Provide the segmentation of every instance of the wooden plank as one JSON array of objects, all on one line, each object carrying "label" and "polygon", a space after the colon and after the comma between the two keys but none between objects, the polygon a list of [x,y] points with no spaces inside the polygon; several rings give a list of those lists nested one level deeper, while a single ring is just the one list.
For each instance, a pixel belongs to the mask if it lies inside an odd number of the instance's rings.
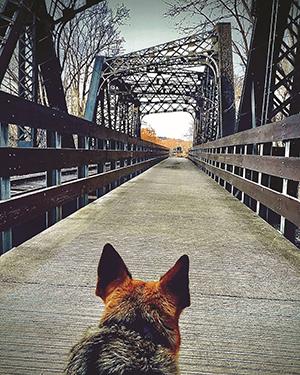
[{"label": "wooden plank", "polygon": [[157,157],[150,160],[104,173],[74,181],[69,182],[59,186],[50,187],[34,192],[29,193],[1,202],[0,203],[0,232],[15,225],[23,223],[49,210],[54,207],[60,206],[65,203],[69,202],[86,193],[92,192],[101,187],[105,186],[119,178],[135,172],[147,169],[165,158],[166,157]]},{"label": "wooden plank", "polygon": [[128,142],[150,148],[168,150],[166,147],[146,141],[144,141],[134,137],[130,137],[125,134],[96,124],[85,119],[70,115],[62,111],[40,105],[4,92],[0,90],[0,106],[1,110],[0,115],[0,121],[21,126],[29,126],[38,129],[45,129],[51,131],[56,131],[62,134],[76,134],[82,136],[93,137],[101,139],[112,139],[117,141]]},{"label": "wooden plank", "polygon": [[122,257],[135,278],[143,280],[158,280],[184,253],[190,257],[191,305],[179,318],[182,340],[179,359],[180,375],[264,375],[300,375],[299,339],[300,335],[300,288],[300,252],[277,231],[233,198],[229,199],[226,190],[215,188],[215,184],[185,158],[170,158],[150,170],[142,177],[111,192],[109,199],[102,199],[79,211],[0,258],[0,353],[0,375],[62,375],[71,347],[79,341],[89,327],[97,327],[105,305],[93,294],[97,267],[103,244],[111,242]]},{"label": "wooden plank", "polygon": [[261,143],[273,142],[278,141],[282,141],[300,138],[300,114],[296,114],[285,119],[284,120],[268,124],[255,128],[243,131],[230,136],[225,137],[218,140],[195,146],[192,150],[202,149],[215,148],[238,145],[243,145]]},{"label": "wooden plank", "polygon": [[78,166],[86,164],[97,164],[100,162],[108,162],[112,160],[118,160],[136,157],[144,157],[151,158],[166,155],[166,151],[124,151],[102,150],[88,150],[80,149],[76,150],[70,149],[51,149],[29,148],[16,148],[6,147],[4,148],[0,148],[0,158],[1,162],[0,167],[0,176],[13,176],[46,171],[50,169],[59,169]]},{"label": "wooden plank", "polygon": [[205,152],[200,153],[196,154],[198,158],[202,158],[244,168],[271,175],[296,181],[300,181],[300,158],[294,157],[264,156],[254,155],[232,154],[213,154]]},{"label": "wooden plank", "polygon": [[222,179],[228,182],[251,197],[255,199],[275,212],[284,217],[300,228],[300,201],[293,197],[284,195],[269,188],[258,184],[249,180],[240,177],[231,173],[208,164],[200,159],[190,156],[191,160],[200,165],[207,170],[213,173]]}]

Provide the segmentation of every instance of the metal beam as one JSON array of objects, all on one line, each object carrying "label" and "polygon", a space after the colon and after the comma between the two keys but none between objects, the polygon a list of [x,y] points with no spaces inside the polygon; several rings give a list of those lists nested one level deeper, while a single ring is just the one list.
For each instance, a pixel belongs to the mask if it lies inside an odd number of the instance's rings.
[{"label": "metal beam", "polygon": [[[274,94],[275,76],[278,58],[285,28],[287,24],[287,19],[292,2],[292,0],[266,0],[256,3],[256,19],[250,45],[250,54],[249,54],[243,90],[239,109],[238,122],[238,131],[246,130],[252,127],[264,124],[272,120],[272,113],[274,106]],[[255,108],[255,123],[252,122],[253,112],[253,108]]]},{"label": "metal beam", "polygon": [[84,118],[90,121],[94,122],[96,118],[97,103],[98,93],[100,85],[100,83],[103,71],[103,66],[105,61],[105,57],[103,56],[96,56],[93,69],[90,86],[89,89],[88,96],[85,109]]},{"label": "metal beam", "polygon": [[26,22],[28,14],[28,9],[30,9],[32,5],[32,1],[28,0],[21,1],[19,6],[17,6],[12,16],[12,22],[7,25],[4,37],[6,37],[0,46],[0,83],[1,83],[7,70],[9,64],[13,53],[19,38],[19,36]]},{"label": "metal beam", "polygon": [[[12,248],[12,229],[8,227],[5,231],[0,231],[0,255],[9,250]],[[9,199],[11,197],[10,186],[10,177],[6,176],[8,177],[0,177],[0,201]],[[0,147],[7,147],[8,145],[8,125],[0,122]]]},{"label": "metal beam", "polygon": [[232,56],[232,46],[231,27],[230,23],[220,23],[216,25],[216,29],[218,36],[218,60],[220,80],[219,88],[220,90],[220,130],[219,137],[227,136],[236,132],[235,106],[234,87],[233,59]]},{"label": "metal beam", "polygon": [[[45,87],[48,101],[50,106],[57,108],[67,113],[67,107],[61,76],[61,68],[59,60],[56,54],[52,34],[51,19],[47,13],[46,6],[44,0],[40,0],[37,4],[36,10],[37,18],[37,27],[36,31],[37,35],[37,59],[43,79],[43,83]],[[62,141],[62,147],[69,148],[75,148],[74,141],[72,136],[63,136]],[[47,146],[51,147],[53,146],[49,145]]]}]

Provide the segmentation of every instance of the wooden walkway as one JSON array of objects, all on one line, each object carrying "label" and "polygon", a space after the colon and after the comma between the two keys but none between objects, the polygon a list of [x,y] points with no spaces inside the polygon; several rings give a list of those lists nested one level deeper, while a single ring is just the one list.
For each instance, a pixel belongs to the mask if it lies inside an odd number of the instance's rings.
[{"label": "wooden walkway", "polygon": [[190,277],[192,304],[181,317],[182,345],[180,359],[182,375],[207,374],[300,374],[300,259],[298,250],[267,224],[197,169],[191,162],[185,159],[168,159],[86,207],[0,258],[0,325],[0,374],[36,375],[61,374],[69,348],[89,325],[96,325],[102,310],[102,304],[94,295],[96,268],[103,245],[110,241],[121,254],[135,277],[149,280],[158,278],[184,253],[189,254],[191,262]]}]

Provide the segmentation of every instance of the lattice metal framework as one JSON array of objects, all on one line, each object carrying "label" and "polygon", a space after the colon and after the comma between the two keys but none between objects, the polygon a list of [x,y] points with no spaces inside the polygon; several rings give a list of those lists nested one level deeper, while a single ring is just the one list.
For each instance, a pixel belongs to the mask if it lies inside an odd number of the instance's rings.
[{"label": "lattice metal framework", "polygon": [[256,1],[255,14],[256,19],[251,43],[247,69],[244,85],[244,89],[239,110],[238,129],[243,130],[275,121],[296,113],[300,112],[300,6],[300,0],[267,0],[262,2]]},{"label": "lattice metal framework", "polygon": [[300,84],[298,80],[300,79],[298,71],[299,71],[300,57],[300,2],[297,0],[293,0],[291,3],[281,44],[276,64],[276,69],[274,73],[274,84],[273,105],[270,116],[275,119],[279,117],[286,117],[300,111],[299,94],[299,90]]},{"label": "lattice metal framework", "polygon": [[[231,70],[224,71],[220,56],[221,44],[224,43],[223,30],[219,28],[204,34],[194,35],[114,58],[107,58],[102,68],[102,78],[95,113],[96,120],[105,126],[128,132],[133,135],[139,136],[142,117],[148,114],[182,111],[190,113],[195,119],[194,143],[200,143],[214,139],[219,135],[226,132],[231,133],[234,124],[233,85],[232,59],[229,63]],[[230,103],[226,103],[227,97],[223,101],[223,106],[232,108],[228,111],[232,118],[231,124],[221,113],[221,96],[223,75],[232,83]],[[231,25],[225,24],[226,33]],[[227,41],[231,46],[231,38]]]},{"label": "lattice metal framework", "polygon": [[[87,0],[83,1],[73,0],[0,0],[0,79],[1,89],[35,102],[39,102],[66,110],[65,97],[62,89],[60,64],[56,55],[53,40],[53,33],[62,27],[78,13],[97,3],[102,0]],[[36,146],[36,135],[34,131],[29,130],[25,127],[18,127],[18,145],[22,147]],[[71,137],[62,139],[64,143],[71,147],[73,142]]]}]

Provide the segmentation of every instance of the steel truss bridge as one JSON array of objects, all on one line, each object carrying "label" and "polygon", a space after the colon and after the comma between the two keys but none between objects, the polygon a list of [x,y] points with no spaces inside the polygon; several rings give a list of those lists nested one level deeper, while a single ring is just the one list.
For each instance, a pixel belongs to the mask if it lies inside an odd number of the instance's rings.
[{"label": "steel truss bridge", "polygon": [[[154,279],[164,272],[185,252],[191,258],[190,283],[192,307],[181,318],[182,344],[180,354],[181,374],[219,373],[228,374],[300,374],[299,350],[300,212],[300,0],[273,0],[255,1],[252,11],[255,20],[243,90],[237,115],[235,110],[234,87],[230,24],[217,24],[212,30],[120,56],[96,56],[91,74],[84,115],[77,117],[69,113],[62,81],[63,74],[54,41],[71,19],[102,1],[98,0],[0,0],[0,316],[0,374],[36,375],[62,373],[69,350],[89,325],[99,323],[99,303],[92,297],[97,264],[102,246],[107,242],[113,243],[137,278]],[[147,114],[184,111],[194,118],[193,146],[187,158],[169,158],[169,150],[161,145],[141,140],[141,119]]]},{"label": "steel truss bridge", "polygon": [[198,35],[194,35],[139,51],[112,58],[97,57],[95,64],[95,72],[101,72],[101,79],[98,84],[98,100],[95,106],[95,114],[97,121],[110,127],[118,128],[123,131],[126,127],[132,134],[139,137],[142,117],[148,114],[174,112],[181,111],[189,113],[194,118],[195,124],[194,144],[201,143],[233,132],[235,111],[233,91],[233,76],[231,46],[231,32],[229,24],[219,24],[213,31]]}]

